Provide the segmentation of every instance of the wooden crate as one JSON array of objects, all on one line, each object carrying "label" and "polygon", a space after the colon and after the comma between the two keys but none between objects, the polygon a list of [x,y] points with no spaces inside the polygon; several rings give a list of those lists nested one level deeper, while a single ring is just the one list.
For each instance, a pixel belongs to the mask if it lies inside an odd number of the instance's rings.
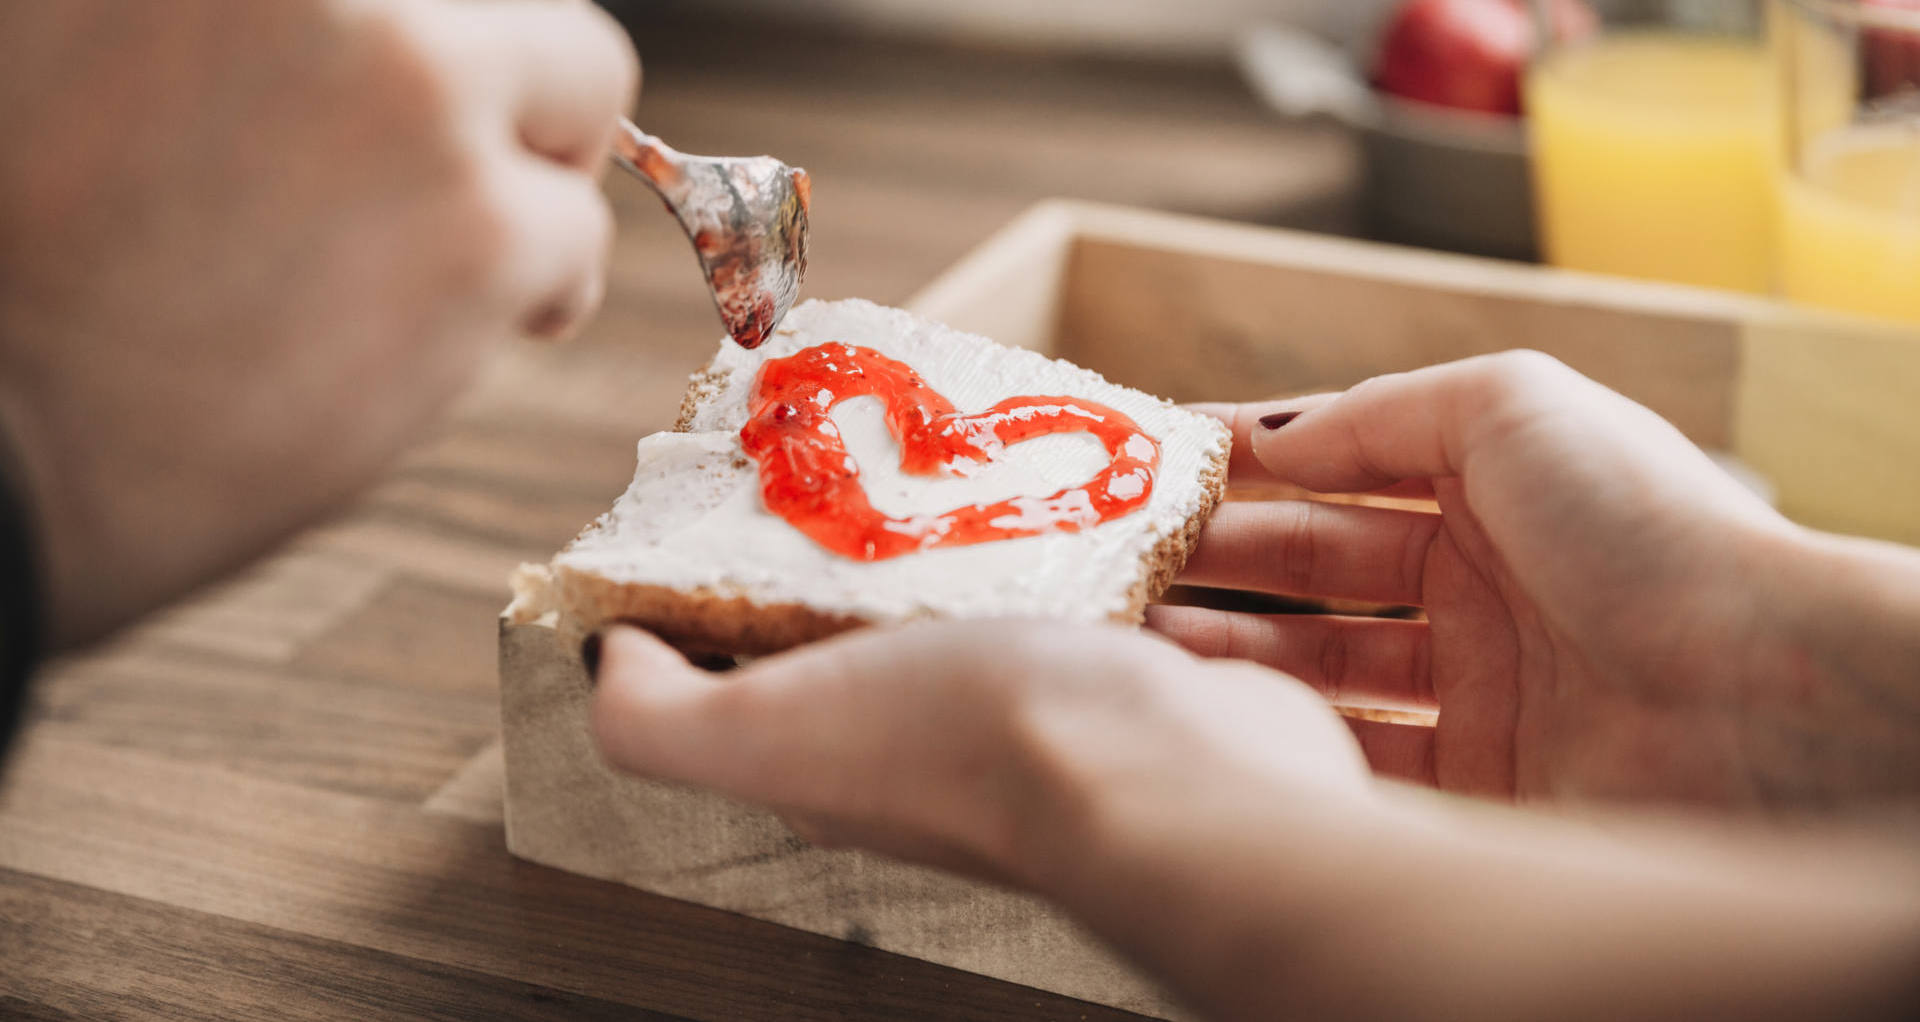
[{"label": "wooden crate", "polygon": [[[1776,303],[1684,288],[1638,284],[1361,243],[1075,203],[1048,203],[1015,222],[913,299],[914,310],[971,331],[1071,358],[1124,383],[1180,399],[1243,399],[1348,385],[1367,376],[1512,347],[1540,348],[1658,410],[1702,445],[1735,453],[1770,479],[1788,513],[1820,527],[1920,542],[1920,337],[1899,329],[1798,311]],[[1176,1004],[1055,911],[1026,896],[861,854],[809,848],[769,814],[707,794],[615,775],[598,761],[584,727],[588,684],[575,650],[561,647],[551,626],[510,612],[501,625],[501,661],[508,843],[513,852],[537,862],[1145,1014],[1177,1017]]]}]

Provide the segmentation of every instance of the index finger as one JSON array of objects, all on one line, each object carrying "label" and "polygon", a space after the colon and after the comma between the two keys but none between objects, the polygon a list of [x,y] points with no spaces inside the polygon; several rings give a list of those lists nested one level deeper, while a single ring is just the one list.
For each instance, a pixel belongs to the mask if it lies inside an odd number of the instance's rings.
[{"label": "index finger", "polygon": [[1215,418],[1226,424],[1233,437],[1229,466],[1229,487],[1241,487],[1282,481],[1255,458],[1252,446],[1254,435],[1261,430],[1260,419],[1272,415],[1297,413],[1325,405],[1338,397],[1338,392],[1243,403],[1196,403],[1185,405],[1188,410]]},{"label": "index finger", "polygon": [[[1276,473],[1260,462],[1255,453],[1255,437],[1272,431],[1265,423],[1278,417],[1289,419],[1333,403],[1343,395],[1335,391],[1304,396],[1243,403],[1195,403],[1184,406],[1189,410],[1218,419],[1227,425],[1233,437],[1229,465],[1228,484],[1230,491],[1260,491],[1281,487],[1327,493],[1336,491],[1314,491]],[[1426,479],[1414,479],[1375,489],[1379,495],[1430,501],[1433,495],[1431,484]]]},{"label": "index finger", "polygon": [[[1493,507],[1532,508],[1537,514],[1554,514],[1609,494],[1630,495],[1624,507],[1712,508],[1741,520],[1778,526],[1779,515],[1715,464],[1676,428],[1655,413],[1540,352],[1519,349],[1370,379],[1279,428],[1256,431],[1251,446],[1256,460],[1276,476],[1320,492],[1358,492],[1454,477]],[[1558,534],[1557,525],[1539,534]]]},{"label": "index finger", "polygon": [[1322,492],[1366,492],[1417,481],[1462,476],[1470,454],[1486,441],[1507,438],[1532,425],[1564,421],[1572,410],[1593,404],[1595,385],[1547,355],[1517,350],[1371,378],[1278,428],[1255,429],[1250,445],[1256,461],[1278,477]]}]

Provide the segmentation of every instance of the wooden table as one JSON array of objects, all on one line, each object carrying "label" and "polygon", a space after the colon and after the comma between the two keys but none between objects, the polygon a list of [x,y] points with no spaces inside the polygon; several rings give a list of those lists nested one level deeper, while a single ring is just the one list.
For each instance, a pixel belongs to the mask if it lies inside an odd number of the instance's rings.
[{"label": "wooden table", "polygon": [[[618,180],[609,186],[622,223],[606,312],[585,338],[567,346],[508,350],[467,400],[349,515],[311,531],[248,574],[44,674],[0,799],[0,1018],[75,1018],[1105,1018],[1116,1012],[522,863],[507,855],[485,776],[456,777],[496,736],[494,633],[511,567],[544,558],[609,503],[630,477],[634,440],[670,421],[685,375],[708,356],[719,334],[684,241],[644,191]],[[1139,67],[822,40],[796,50],[763,38],[724,45],[698,27],[638,26],[648,69],[642,122],[693,151],[771,151],[811,168],[816,178],[813,294],[898,301],[1031,200],[1059,193],[1255,219],[1340,221],[1352,155],[1329,129],[1284,129],[1261,113],[1225,69]]]}]

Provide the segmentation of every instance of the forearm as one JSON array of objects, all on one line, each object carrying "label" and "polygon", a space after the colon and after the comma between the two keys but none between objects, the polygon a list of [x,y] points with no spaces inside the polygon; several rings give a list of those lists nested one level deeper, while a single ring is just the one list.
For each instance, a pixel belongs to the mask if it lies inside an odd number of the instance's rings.
[{"label": "forearm", "polygon": [[1755,644],[1765,652],[1752,668],[1757,684],[1750,686],[1751,704],[1744,711],[1754,738],[1748,745],[1759,793],[1777,804],[1840,805],[1879,797],[1920,804],[1920,549],[1810,532],[1775,558],[1765,602],[1776,609],[1773,641]]},{"label": "forearm", "polygon": [[1483,1019],[1892,1017],[1920,997],[1920,872],[1907,845],[1747,832],[1711,835],[1645,825],[1614,831],[1490,806],[1438,803],[1425,794],[1392,794],[1376,805],[1314,808],[1277,791],[1158,811],[1139,807],[1104,814],[1077,868],[1060,872],[1054,896],[1212,1016],[1348,1018],[1457,1017]]},{"label": "forearm", "polygon": [[1888,701],[1881,709],[1913,719],[1920,716],[1920,549],[1890,543],[1821,534],[1808,536],[1803,554],[1783,580],[1798,591],[1796,620],[1802,648],[1810,664]]}]

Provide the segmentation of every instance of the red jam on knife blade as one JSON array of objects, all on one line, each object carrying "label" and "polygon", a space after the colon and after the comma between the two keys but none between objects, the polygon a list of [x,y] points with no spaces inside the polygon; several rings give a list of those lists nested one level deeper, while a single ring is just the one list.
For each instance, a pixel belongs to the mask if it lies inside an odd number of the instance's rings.
[{"label": "red jam on knife blade", "polygon": [[[831,342],[764,363],[750,398],[750,418],[740,434],[745,451],[759,463],[764,505],[828,550],[858,561],[877,561],[928,549],[1087,529],[1143,507],[1151,496],[1160,453],[1158,443],[1124,414],[1100,404],[1073,397],[1023,396],[1008,398],[977,414],[963,414],[907,365],[867,348]],[[894,517],[875,510],[830,413],[839,402],[868,395],[882,400],[889,430],[900,444],[902,472],[933,477],[965,475],[996,458],[1007,446],[1052,433],[1088,433],[1101,441],[1111,462],[1088,482],[1044,497],[1017,497],[925,515]]]}]

